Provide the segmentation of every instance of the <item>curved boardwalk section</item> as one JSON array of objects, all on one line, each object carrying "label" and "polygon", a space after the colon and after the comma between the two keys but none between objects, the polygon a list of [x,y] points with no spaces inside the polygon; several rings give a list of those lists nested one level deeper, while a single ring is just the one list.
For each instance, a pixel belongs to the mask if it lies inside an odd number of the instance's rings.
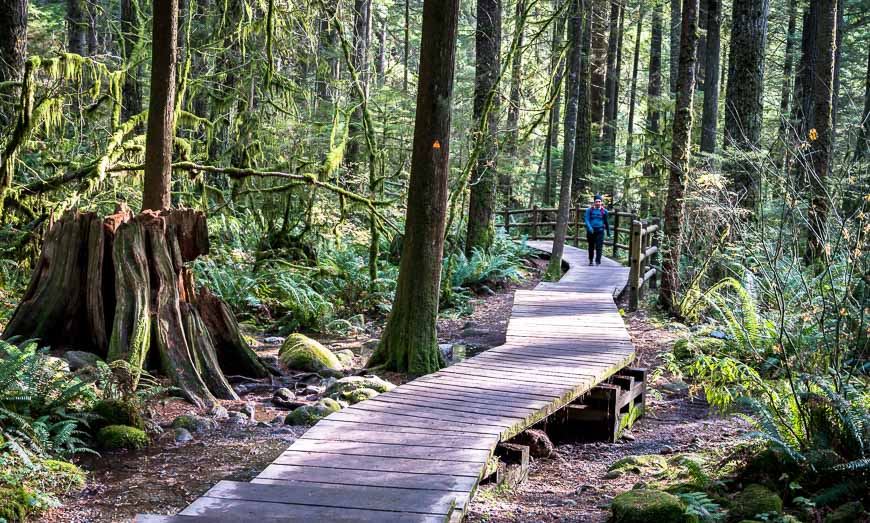
[{"label": "curved boardwalk section", "polygon": [[[336,413],[317,423],[251,482],[222,481],[176,516],[138,516],[137,521],[169,522],[279,520],[283,522],[358,521],[391,522],[437,522],[460,519],[499,441],[506,440],[561,408],[634,360],[634,349],[612,297],[628,283],[628,269],[608,259],[600,266],[588,267],[585,252],[566,245],[563,259],[570,267],[558,283],[542,283],[533,290],[516,292],[505,344]],[[549,252],[550,242],[530,242],[530,246]]]}]

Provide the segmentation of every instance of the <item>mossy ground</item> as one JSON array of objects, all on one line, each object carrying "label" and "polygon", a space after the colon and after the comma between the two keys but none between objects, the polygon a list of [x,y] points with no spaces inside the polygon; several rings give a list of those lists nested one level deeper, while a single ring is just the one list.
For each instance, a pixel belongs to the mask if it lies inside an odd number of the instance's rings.
[{"label": "mossy ground", "polygon": [[667,493],[655,490],[640,489],[626,492],[615,497],[611,507],[613,515],[612,523],[682,523],[687,521],[684,515],[684,506],[678,497]]},{"label": "mossy ground", "polygon": [[124,449],[133,450],[141,449],[147,446],[149,442],[149,438],[145,432],[134,427],[119,425],[110,425],[101,429],[98,434],[97,439],[103,449],[112,450]]}]

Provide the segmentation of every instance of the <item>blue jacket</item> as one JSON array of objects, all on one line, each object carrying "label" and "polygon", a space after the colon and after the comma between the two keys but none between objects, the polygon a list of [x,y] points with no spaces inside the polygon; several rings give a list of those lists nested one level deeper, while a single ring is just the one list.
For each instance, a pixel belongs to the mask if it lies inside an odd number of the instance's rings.
[{"label": "blue jacket", "polygon": [[585,223],[587,231],[591,232],[597,230],[606,229],[608,236],[610,233],[608,219],[608,214],[605,208],[596,209],[592,207],[586,208],[585,217]]}]

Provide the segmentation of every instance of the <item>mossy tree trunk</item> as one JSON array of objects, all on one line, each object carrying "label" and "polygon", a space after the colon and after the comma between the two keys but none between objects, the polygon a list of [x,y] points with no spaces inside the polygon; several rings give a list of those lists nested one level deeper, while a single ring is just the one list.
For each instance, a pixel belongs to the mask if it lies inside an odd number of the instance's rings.
[{"label": "mossy tree trunk", "polygon": [[205,406],[216,398],[237,399],[223,373],[260,378],[268,376],[268,372],[241,336],[236,319],[227,306],[205,288],[195,295],[192,275],[185,264],[208,252],[209,247],[204,215],[193,210],[147,211],[135,216],[125,211],[103,218],[95,214],[70,210],[49,228],[40,258],[24,296],[2,335],[3,339],[39,339],[40,344],[57,349],[88,350],[112,361],[122,359],[139,368],[158,369],[196,405]]},{"label": "mossy tree trunk", "polygon": [[663,7],[660,2],[656,2],[652,9],[647,92],[646,136],[644,143],[644,151],[643,182],[641,186],[641,198],[640,215],[645,217],[653,206],[650,194],[657,189],[659,174],[659,168],[656,161],[651,158],[656,155],[650,151],[660,149],[660,103],[662,84]]},{"label": "mossy tree trunk", "polygon": [[417,104],[404,238],[397,288],[392,310],[381,340],[368,365],[418,375],[436,371],[445,363],[437,345],[436,323],[437,319],[448,189],[450,125],[459,6],[459,0],[428,0],[424,3]]}]

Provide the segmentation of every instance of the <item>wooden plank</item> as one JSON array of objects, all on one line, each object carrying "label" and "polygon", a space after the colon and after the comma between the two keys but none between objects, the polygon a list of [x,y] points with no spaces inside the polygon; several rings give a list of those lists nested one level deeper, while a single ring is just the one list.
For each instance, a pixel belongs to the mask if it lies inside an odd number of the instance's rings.
[{"label": "wooden plank", "polygon": [[473,491],[478,478],[469,476],[454,476],[445,474],[393,472],[362,470],[350,470],[320,467],[271,464],[252,481],[287,481],[303,489],[306,482],[345,485],[378,486],[413,489],[425,488],[435,490],[444,490],[467,493]]},{"label": "wooden plank", "polygon": [[490,396],[484,396],[463,393],[455,390],[446,390],[440,387],[415,386],[394,389],[388,397],[397,396],[424,399],[439,403],[467,405],[477,408],[486,408],[498,413],[512,415],[523,415],[545,406],[547,402],[496,399]]},{"label": "wooden plank", "polygon": [[502,429],[514,426],[519,418],[504,416],[484,416],[472,413],[468,414],[441,410],[422,406],[398,405],[371,400],[359,403],[343,410],[346,412],[359,411],[395,414],[411,418],[448,421],[484,426],[500,427]]},{"label": "wooden plank", "polygon": [[489,355],[484,353],[466,361],[485,363],[504,366],[515,366],[533,369],[540,367],[552,370],[558,373],[573,374],[577,371],[606,368],[610,367],[618,358],[604,355],[599,356],[587,355],[581,358],[563,357],[542,357],[537,354],[531,354],[519,351],[506,351]]},{"label": "wooden plank", "polygon": [[[533,407],[539,403],[546,405],[552,397],[545,395],[517,391],[515,387],[508,387],[501,385],[478,384],[470,391],[467,384],[452,382],[448,379],[428,380],[423,377],[403,385],[403,387],[429,388],[436,389],[455,390],[466,393],[473,393],[478,397],[493,401],[503,401],[507,404],[515,405],[519,403]],[[481,389],[487,392],[481,395]]]},{"label": "wooden plank", "polygon": [[461,385],[454,385],[436,382],[424,383],[411,382],[393,390],[402,393],[409,391],[418,394],[440,398],[456,398],[457,400],[486,405],[490,404],[508,406],[513,409],[534,410],[547,406],[548,401],[527,398],[509,394],[503,394],[493,391],[488,391],[484,394],[480,394],[479,389],[469,389]]},{"label": "wooden plank", "polygon": [[[522,372],[517,369],[502,369],[482,363],[478,364],[470,363],[459,364],[440,370],[441,373],[482,378],[492,378],[509,381],[517,383],[527,383],[569,388],[577,384],[578,380],[562,377],[550,375],[546,373],[536,371]],[[587,374],[586,377],[594,376],[594,374]],[[581,377],[579,381],[583,381]]]},{"label": "wooden plank", "polygon": [[430,474],[445,474],[459,476],[479,477],[484,466],[480,463],[468,462],[425,460],[417,459],[344,455],[339,458],[333,453],[302,452],[284,451],[273,463],[283,465],[310,466],[348,470],[359,470],[389,472],[400,472]]},{"label": "wooden plank", "polygon": [[481,435],[448,436],[443,434],[414,434],[372,431],[364,428],[347,428],[339,426],[319,423],[302,435],[300,439],[370,443],[399,444],[408,444],[460,449],[467,449],[490,450],[498,441],[498,437]]},{"label": "wooden plank", "polygon": [[436,409],[459,412],[470,414],[490,415],[495,414],[521,419],[526,417],[534,411],[533,409],[521,411],[513,410],[508,413],[493,406],[481,406],[478,404],[471,404],[459,401],[441,400],[419,396],[412,396],[401,394],[394,394],[390,393],[381,395],[369,401],[378,401],[389,404],[421,406]]},{"label": "wooden plank", "polygon": [[307,439],[301,438],[296,440],[285,452],[314,452],[346,455],[434,460],[439,461],[452,461],[482,463],[488,459],[491,453],[491,449],[446,448],[442,447],[426,446],[418,444],[415,437],[411,436],[406,443],[399,444]]},{"label": "wooden plank", "polygon": [[456,430],[455,427],[441,428],[434,426],[424,427],[397,425],[393,424],[374,423],[366,417],[354,417],[360,413],[350,416],[354,419],[337,419],[329,417],[318,422],[315,427],[323,425],[339,427],[343,427],[343,430],[364,430],[374,432],[388,433],[421,434],[451,436],[467,436],[471,437],[478,436],[484,437],[488,436],[497,437],[497,434],[488,434],[484,432],[473,432],[462,430]]},{"label": "wooden plank", "polygon": [[511,380],[509,376],[502,376],[496,377],[483,375],[471,376],[466,374],[450,373],[446,372],[447,368],[442,370],[428,376],[427,379],[441,379],[465,383],[469,382],[473,383],[478,382],[484,385],[503,388],[507,390],[514,390],[526,393],[533,393],[544,398],[550,398],[554,395],[560,395],[567,387],[557,385],[539,384],[531,382]]},{"label": "wooden plank", "polygon": [[426,383],[435,382],[441,384],[449,384],[463,386],[477,389],[481,391],[504,392],[511,392],[539,400],[548,401],[552,400],[553,395],[552,391],[542,392],[537,388],[529,386],[531,384],[514,384],[500,380],[483,379],[475,380],[471,380],[461,377],[442,374],[438,375],[429,375],[415,380],[420,383]]},{"label": "wooden plank", "polygon": [[490,369],[514,372],[524,375],[537,375],[545,373],[552,379],[570,379],[572,384],[597,376],[600,371],[610,366],[602,363],[600,367],[595,367],[588,365],[572,367],[560,366],[554,362],[539,362],[513,360],[507,357],[476,360],[465,364],[462,368],[475,369]]},{"label": "wooden plank", "polygon": [[392,414],[345,409],[330,415],[325,419],[336,420],[353,421],[367,424],[424,428],[430,428],[458,432],[498,435],[503,431],[503,427],[441,420],[426,419],[398,414]]}]

